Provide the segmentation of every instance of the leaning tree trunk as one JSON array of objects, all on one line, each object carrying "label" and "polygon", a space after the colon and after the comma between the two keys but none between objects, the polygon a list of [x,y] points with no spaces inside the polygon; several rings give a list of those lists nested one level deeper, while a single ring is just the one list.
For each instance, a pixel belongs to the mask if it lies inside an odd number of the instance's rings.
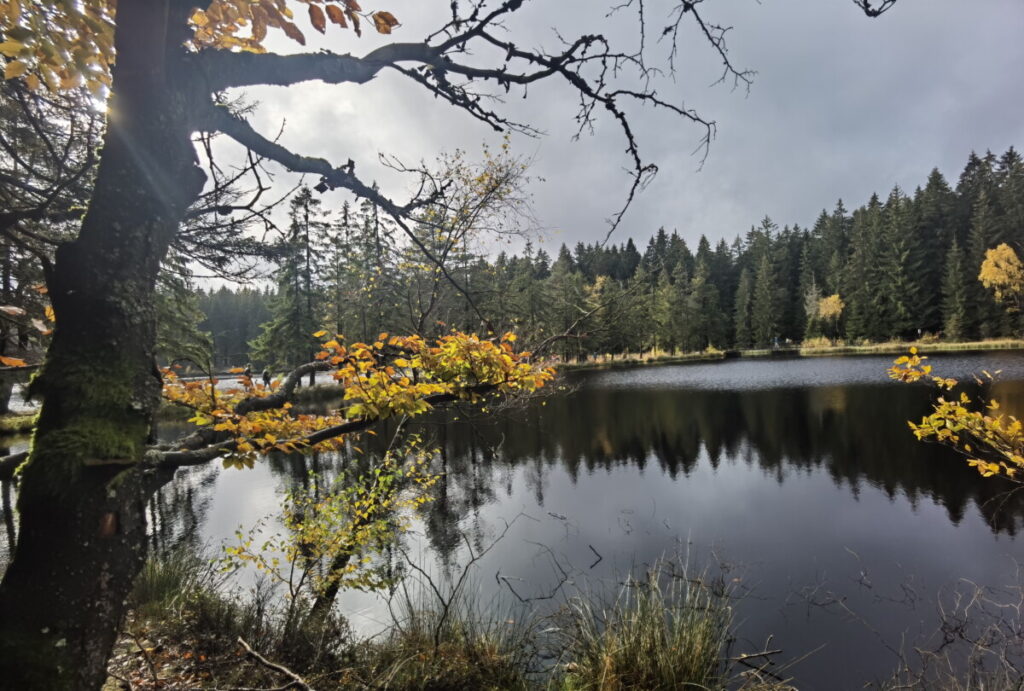
[{"label": "leaning tree trunk", "polygon": [[153,296],[158,267],[186,209],[199,193],[204,181],[189,138],[187,90],[182,87],[183,36],[174,27],[186,27],[182,0],[119,0],[115,41],[117,56],[108,126],[95,186],[78,238],[58,250],[48,290],[57,318],[55,335],[32,391],[44,399],[29,460],[22,471],[19,497],[20,533],[14,559],[0,586],[0,683],[10,688],[99,689],[132,583],[144,559],[147,480],[138,469],[162,386],[154,361],[155,323]]}]

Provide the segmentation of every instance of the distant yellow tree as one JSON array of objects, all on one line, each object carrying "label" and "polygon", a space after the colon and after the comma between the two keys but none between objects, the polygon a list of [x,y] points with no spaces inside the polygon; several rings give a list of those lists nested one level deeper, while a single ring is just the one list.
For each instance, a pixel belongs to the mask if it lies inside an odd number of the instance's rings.
[{"label": "distant yellow tree", "polygon": [[827,333],[830,337],[834,335],[837,330],[838,321],[845,307],[845,303],[837,293],[820,299],[817,308],[817,315],[823,324],[828,325]]},{"label": "distant yellow tree", "polygon": [[985,258],[981,265],[978,278],[986,288],[993,291],[996,299],[1014,310],[1019,310],[1024,293],[1024,267],[1016,253],[1009,245],[1003,243],[996,247],[988,250]]},{"label": "distant yellow tree", "polygon": [[[973,399],[964,391],[956,397],[940,395],[933,405],[932,412],[921,419],[920,423],[907,422],[918,440],[934,441],[952,448],[966,458],[968,465],[975,467],[983,477],[1000,476],[1018,483],[1024,482],[1024,425],[1017,417],[999,412],[1001,407],[997,400],[981,398]],[[951,391],[958,384],[957,380],[933,375],[931,366],[922,363],[927,357],[919,355],[916,348],[911,348],[909,355],[898,358],[888,372],[891,378],[910,383],[929,379],[942,391]],[[994,376],[986,371],[981,373],[991,382]]]}]

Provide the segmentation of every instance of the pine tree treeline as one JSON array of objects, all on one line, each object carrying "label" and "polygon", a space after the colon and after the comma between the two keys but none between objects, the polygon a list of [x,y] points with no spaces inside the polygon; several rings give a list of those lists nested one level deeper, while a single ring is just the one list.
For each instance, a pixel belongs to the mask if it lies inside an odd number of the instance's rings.
[{"label": "pine tree treeline", "polygon": [[[770,347],[822,336],[854,342],[912,339],[925,333],[957,340],[1018,335],[1018,317],[1008,313],[976,279],[986,250],[1004,242],[1018,249],[1024,244],[1024,161],[1012,147],[1001,156],[971,154],[954,189],[936,168],[912,194],[897,187],[850,212],[840,200],[831,211],[822,211],[812,227],[778,226],[768,217],[741,237],[713,245],[703,236],[692,250],[678,233],[659,229],[641,253],[631,238],[621,245],[578,244],[571,250],[563,245],[554,259],[528,243],[523,252],[487,258],[458,246],[443,246],[444,236],[428,226],[417,228],[418,240],[444,261],[441,270],[410,244],[368,203],[328,215],[308,200],[293,209],[293,231],[283,252],[276,297],[245,289],[232,298],[226,290],[201,297],[218,356],[240,353],[241,343],[256,337],[250,320],[264,316],[265,330],[279,328],[301,342],[311,323],[354,340],[373,340],[380,331],[429,335],[455,328],[477,332],[513,330],[533,342],[573,331],[574,337],[560,340],[554,350],[565,358],[607,353]],[[261,362],[284,365],[285,345],[252,351]],[[444,278],[445,271],[459,283],[461,291]]]},{"label": "pine tree treeline", "polygon": [[250,344],[261,332],[261,327],[270,317],[269,305],[274,297],[274,291],[245,286],[233,289],[223,286],[215,290],[198,292],[198,305],[205,318],[199,325],[200,330],[210,334],[213,345],[213,365],[218,368],[230,367],[243,364],[249,359]]}]

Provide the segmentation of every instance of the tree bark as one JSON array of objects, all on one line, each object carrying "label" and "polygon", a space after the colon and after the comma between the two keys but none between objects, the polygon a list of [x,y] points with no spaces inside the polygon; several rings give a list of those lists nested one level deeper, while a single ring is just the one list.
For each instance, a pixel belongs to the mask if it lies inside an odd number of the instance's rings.
[{"label": "tree bark", "polygon": [[115,41],[117,59],[102,158],[92,196],[77,239],[57,249],[55,268],[47,283],[58,322],[44,365],[30,389],[43,400],[30,458],[22,472],[18,502],[20,534],[13,561],[0,585],[0,679],[11,688],[98,689],[106,679],[106,666],[133,581],[145,557],[145,502],[154,484],[138,470],[162,384],[154,363],[155,325],[153,294],[159,265],[187,207],[200,192],[204,181],[190,140],[189,101],[182,68],[186,4],[178,0],[122,0],[118,4]]},{"label": "tree bark", "polygon": [[10,401],[13,393],[14,379],[12,376],[5,374],[0,374],[0,415],[4,415],[10,412]]}]

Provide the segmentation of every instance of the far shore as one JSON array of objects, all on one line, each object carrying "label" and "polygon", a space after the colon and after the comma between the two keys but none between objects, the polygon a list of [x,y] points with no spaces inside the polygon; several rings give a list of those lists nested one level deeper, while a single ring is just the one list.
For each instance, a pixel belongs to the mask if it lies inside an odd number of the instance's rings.
[{"label": "far shore", "polygon": [[834,345],[806,347],[798,345],[764,349],[731,350],[723,351],[712,348],[706,351],[686,353],[651,352],[640,354],[599,355],[584,361],[569,361],[556,364],[556,368],[564,372],[657,365],[682,364],[696,362],[713,362],[744,358],[797,357],[821,357],[855,355],[899,355],[907,353],[911,347],[916,347],[921,354],[932,354],[1024,350],[1024,339],[994,339],[992,340],[957,342],[927,341],[890,342],[859,345],[839,344]]},{"label": "far shore", "polygon": [[[559,372],[569,372],[705,362],[715,362],[747,358],[771,358],[822,357],[856,355],[899,355],[907,353],[912,346],[923,354],[961,353],[1024,350],[1024,339],[999,339],[995,340],[957,342],[925,341],[893,342],[859,345],[842,344],[812,347],[794,346],[777,348],[721,351],[716,349],[690,353],[670,353],[656,351],[639,354],[599,355],[585,361],[557,362],[554,366]],[[29,433],[34,425],[35,411],[29,414],[22,412],[0,415],[0,436]],[[295,392],[299,401],[308,403],[336,399],[342,394],[341,388],[334,384],[322,384],[312,387],[301,387]],[[189,416],[189,411],[164,403],[156,416],[163,420],[186,420]]]}]

